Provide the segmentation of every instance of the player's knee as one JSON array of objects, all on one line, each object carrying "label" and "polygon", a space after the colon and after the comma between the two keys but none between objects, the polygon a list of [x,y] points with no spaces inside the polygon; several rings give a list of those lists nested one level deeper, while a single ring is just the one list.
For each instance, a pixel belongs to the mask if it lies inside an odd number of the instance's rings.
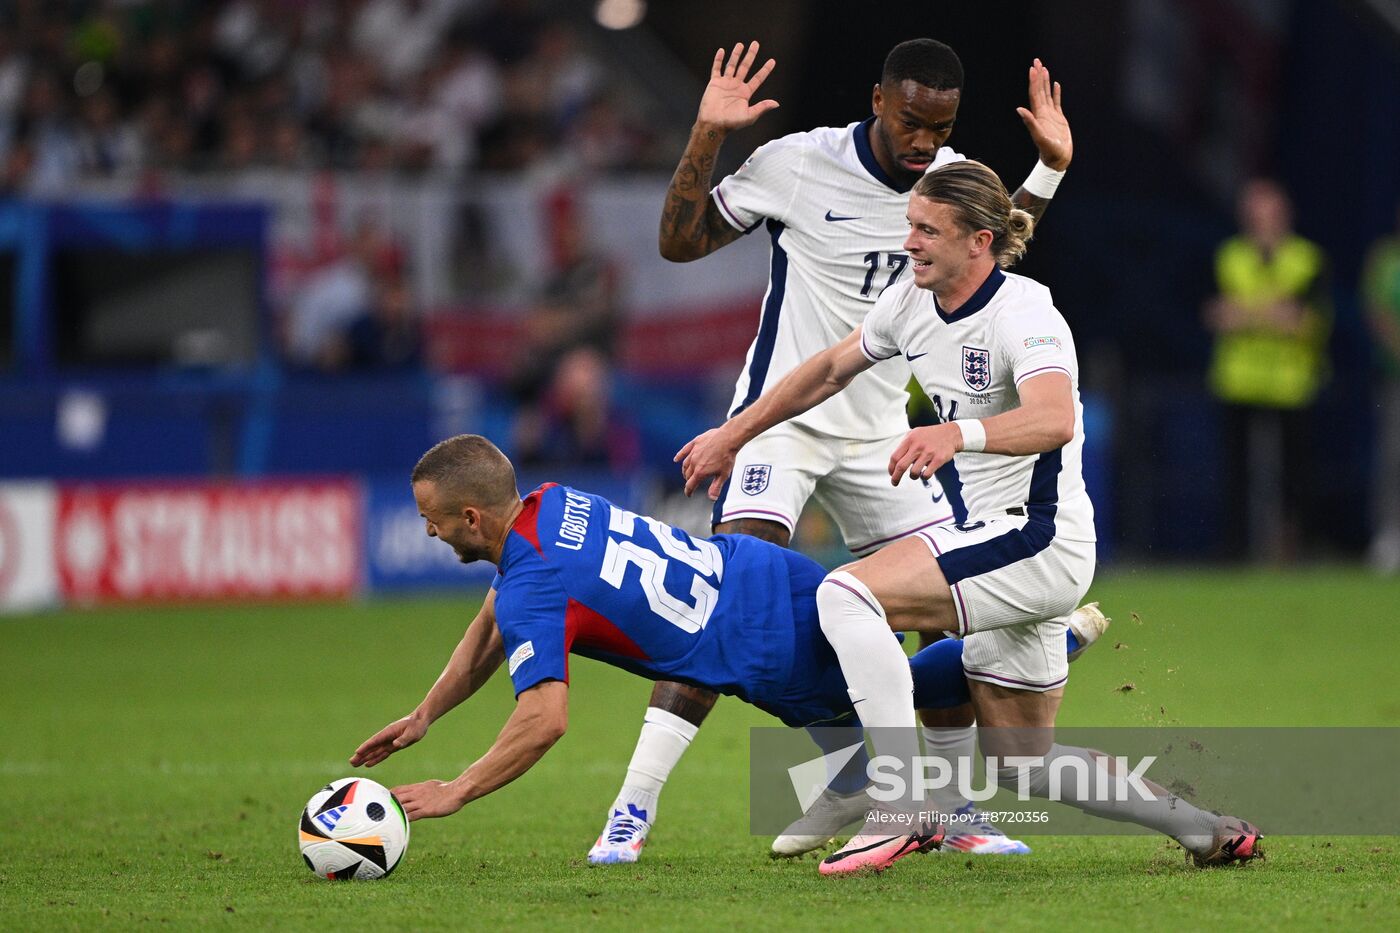
[{"label": "player's knee", "polygon": [[[936,729],[965,728],[975,724],[975,713],[970,703],[963,702],[952,706],[942,707],[923,706],[916,710],[923,726]],[[961,697],[967,691],[964,685],[960,694],[956,692],[956,688],[945,691],[949,696]],[[957,676],[961,678],[960,661]],[[919,683],[916,677],[916,690]],[[920,700],[916,696],[916,703]]]},{"label": "player's knee", "polygon": [[882,625],[886,623],[886,616],[879,602],[869,588],[852,574],[844,571],[834,571],[826,576],[817,590],[816,599],[822,630],[829,633],[832,628],[857,619],[876,617]]},{"label": "player's knee", "polygon": [[677,716],[696,727],[700,725],[718,700],[718,694],[706,689],[676,682],[660,681],[654,685],[649,707]]},{"label": "player's knee", "polygon": [[741,534],[758,538],[783,547],[788,547],[791,535],[786,526],[778,522],[762,519],[742,518],[715,524],[712,530],[714,534]]}]

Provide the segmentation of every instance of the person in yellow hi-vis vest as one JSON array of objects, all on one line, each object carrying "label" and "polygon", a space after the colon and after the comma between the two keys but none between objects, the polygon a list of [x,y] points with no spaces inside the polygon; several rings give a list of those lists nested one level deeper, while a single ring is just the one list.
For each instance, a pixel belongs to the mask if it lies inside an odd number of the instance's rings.
[{"label": "person in yellow hi-vis vest", "polygon": [[1319,246],[1293,233],[1291,203],[1286,193],[1273,181],[1254,179],[1243,186],[1238,205],[1241,233],[1224,242],[1216,252],[1215,269],[1218,293],[1205,307],[1205,322],[1216,338],[1209,376],[1210,388],[1224,406],[1227,511],[1222,526],[1226,549],[1234,556],[1283,561],[1294,557],[1309,499],[1311,450],[1307,436],[1307,412],[1328,376],[1328,342],[1331,326],[1327,260]]}]

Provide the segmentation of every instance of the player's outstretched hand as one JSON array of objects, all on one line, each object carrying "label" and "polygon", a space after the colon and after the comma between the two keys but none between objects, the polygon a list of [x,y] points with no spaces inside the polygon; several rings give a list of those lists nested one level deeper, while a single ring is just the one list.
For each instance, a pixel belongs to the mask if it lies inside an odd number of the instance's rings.
[{"label": "player's outstretched hand", "polygon": [[409,715],[389,724],[360,745],[351,757],[349,763],[355,767],[372,767],[387,758],[396,751],[409,746],[420,740],[426,734],[428,724]]},{"label": "player's outstretched hand", "polygon": [[775,60],[770,59],[755,73],[749,76],[758,53],[759,43],[754,40],[745,51],[743,43],[736,44],[726,63],[726,54],[723,48],[717,50],[712,66],[710,79],[702,97],[696,122],[721,130],[733,130],[751,125],[763,114],[780,106],[776,100],[766,99],[750,105],[750,100],[775,67]]},{"label": "player's outstretched hand", "polygon": [[915,428],[906,436],[892,456],[888,467],[893,485],[897,486],[906,474],[910,479],[921,480],[931,478],[939,467],[951,460],[959,448],[962,436],[960,429],[950,423]]},{"label": "player's outstretched hand", "polygon": [[1041,161],[1049,168],[1059,171],[1066,171],[1072,159],[1073,145],[1070,128],[1061,106],[1061,85],[1051,81],[1048,70],[1037,57],[1029,70],[1029,107],[1018,107],[1017,112],[1026,126],[1039,152]]},{"label": "player's outstretched hand", "polygon": [[453,784],[437,780],[430,780],[423,782],[395,787],[392,792],[404,809],[406,815],[410,821],[426,818],[444,817],[452,814],[463,808],[464,802]]},{"label": "player's outstretched hand", "polygon": [[685,482],[685,495],[689,497],[707,477],[713,477],[708,492],[710,500],[717,500],[725,482],[732,472],[737,450],[726,438],[723,428],[715,428],[697,436],[680,449],[674,457],[674,462],[679,462]]}]

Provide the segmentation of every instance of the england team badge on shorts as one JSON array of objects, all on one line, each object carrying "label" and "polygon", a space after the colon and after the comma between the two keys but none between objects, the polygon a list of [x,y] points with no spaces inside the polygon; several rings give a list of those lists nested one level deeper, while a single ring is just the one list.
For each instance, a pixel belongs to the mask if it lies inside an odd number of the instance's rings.
[{"label": "england team badge on shorts", "polygon": [[748,495],[755,496],[766,490],[768,486],[771,470],[771,465],[764,464],[760,465],[749,465],[744,469],[741,479],[741,491]]},{"label": "england team badge on shorts", "polygon": [[962,351],[962,372],[965,383],[975,392],[985,391],[991,385],[990,362],[990,355],[988,350],[979,348],[963,346]]}]

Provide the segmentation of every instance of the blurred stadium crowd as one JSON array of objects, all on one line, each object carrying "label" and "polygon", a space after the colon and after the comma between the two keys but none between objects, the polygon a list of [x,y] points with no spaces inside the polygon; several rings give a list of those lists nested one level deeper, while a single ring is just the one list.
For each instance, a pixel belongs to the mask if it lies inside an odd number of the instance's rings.
[{"label": "blurred stadium crowd", "polygon": [[82,176],[139,177],[154,190],[163,171],[240,171],[259,168],[330,169],[440,174],[454,178],[471,169],[519,171],[544,158],[563,159],[599,171],[656,165],[670,157],[655,150],[656,137],[636,95],[618,95],[603,63],[584,49],[573,26],[558,17],[547,17],[532,0],[227,0],[202,4],[175,0],[15,0],[0,7],[0,194],[58,194]]}]

